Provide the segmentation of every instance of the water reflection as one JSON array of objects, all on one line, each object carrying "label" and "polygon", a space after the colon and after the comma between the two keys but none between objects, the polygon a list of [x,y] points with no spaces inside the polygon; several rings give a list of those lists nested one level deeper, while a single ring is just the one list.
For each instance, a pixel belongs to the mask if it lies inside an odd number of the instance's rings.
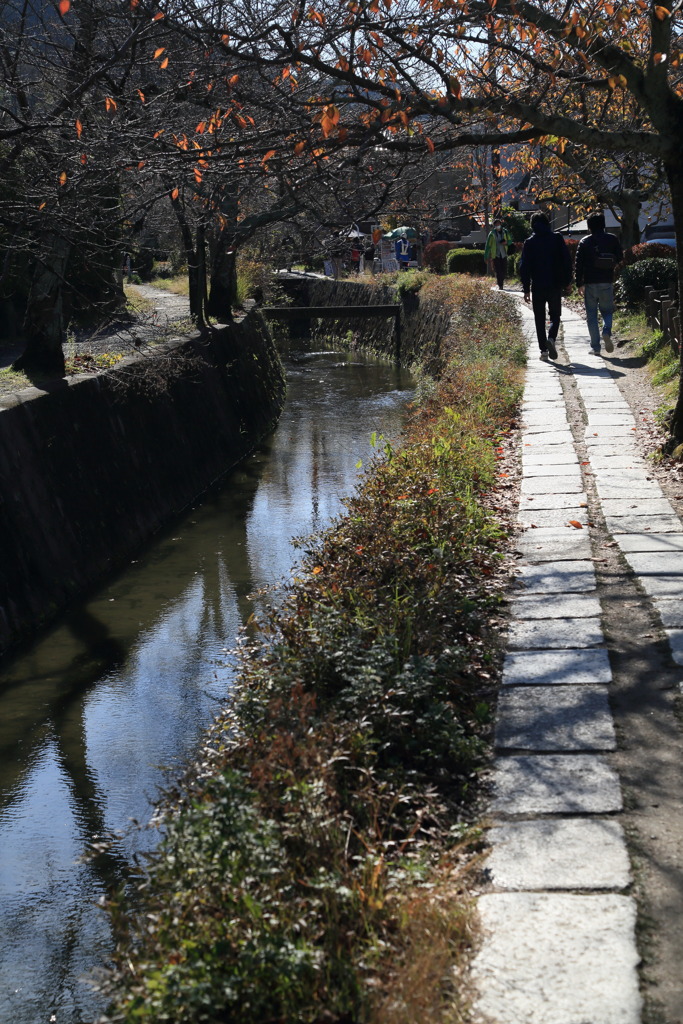
[{"label": "water reflection", "polygon": [[[408,394],[406,377],[392,367],[320,353],[299,358],[290,366],[288,403],[276,433],[253,457],[232,473],[225,485],[168,530],[127,571],[67,615],[32,646],[0,669],[0,1019],[19,1024],[88,1022],[98,1015],[98,1000],[80,979],[106,961],[111,937],[96,901],[122,880],[131,855],[154,841],[154,832],[131,829],[131,819],[146,823],[154,795],[164,778],[163,767],[186,761],[230,686],[231,669],[225,653],[253,609],[246,595],[287,576],[296,558],[290,539],[318,529],[340,510],[340,499],[352,490],[358,460],[368,458],[371,431],[397,434]],[[79,861],[89,841],[114,833],[117,838],[109,854],[85,863]]]}]

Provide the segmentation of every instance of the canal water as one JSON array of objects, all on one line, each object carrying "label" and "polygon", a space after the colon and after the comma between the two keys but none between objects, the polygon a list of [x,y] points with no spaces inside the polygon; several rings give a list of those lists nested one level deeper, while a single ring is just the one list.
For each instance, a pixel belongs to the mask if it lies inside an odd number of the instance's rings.
[{"label": "canal water", "polygon": [[[412,383],[404,371],[357,356],[304,352],[289,357],[287,406],[275,433],[215,491],[157,538],[127,569],[87,600],[76,605],[33,644],[0,665],[0,1022],[15,1024],[89,1024],[104,1008],[86,978],[107,963],[111,941],[106,918],[97,903],[124,875],[127,862],[155,841],[155,831],[135,827],[149,821],[154,796],[172,769],[187,759],[230,688],[233,668],[229,653],[241,626],[254,610],[251,593],[287,579],[298,558],[292,539],[321,529],[341,510],[340,500],[354,489],[358,460],[370,460],[372,431],[394,438],[400,431]],[[93,862],[82,859],[90,843],[115,836],[109,853]]]}]

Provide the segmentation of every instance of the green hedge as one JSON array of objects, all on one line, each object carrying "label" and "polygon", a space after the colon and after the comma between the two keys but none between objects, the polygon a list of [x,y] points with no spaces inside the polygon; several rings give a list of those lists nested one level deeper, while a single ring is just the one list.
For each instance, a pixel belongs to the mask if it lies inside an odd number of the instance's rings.
[{"label": "green hedge", "polygon": [[483,276],[486,271],[486,264],[484,258],[484,250],[472,249],[458,248],[452,250],[446,254],[446,269],[449,274],[454,273],[471,274]]},{"label": "green hedge", "polygon": [[650,286],[663,290],[676,283],[678,278],[676,261],[668,258],[651,258],[638,261],[629,266],[624,266],[616,286],[616,294],[618,299],[631,306],[635,305],[644,301],[646,287]]}]

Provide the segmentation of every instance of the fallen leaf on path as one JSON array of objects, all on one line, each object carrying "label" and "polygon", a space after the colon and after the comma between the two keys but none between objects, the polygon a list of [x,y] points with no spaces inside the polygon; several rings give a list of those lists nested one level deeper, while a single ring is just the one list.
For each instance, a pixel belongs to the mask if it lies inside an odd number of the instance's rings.
[{"label": "fallen leaf on path", "polygon": [[568,524],[576,529],[583,529],[583,525],[577,520],[570,520]]}]

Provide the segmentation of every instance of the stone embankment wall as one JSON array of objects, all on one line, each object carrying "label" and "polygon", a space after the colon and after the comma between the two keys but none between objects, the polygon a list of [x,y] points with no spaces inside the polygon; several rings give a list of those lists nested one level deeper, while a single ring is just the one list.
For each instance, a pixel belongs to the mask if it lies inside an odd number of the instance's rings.
[{"label": "stone embankment wall", "polygon": [[[314,277],[293,277],[281,279],[281,285],[296,305],[308,306],[358,305],[371,306],[400,302],[402,306],[400,337],[400,360],[405,366],[420,361],[427,370],[436,370],[440,359],[441,343],[450,323],[450,316],[438,302],[426,300],[418,294],[408,293],[399,300],[394,289],[385,285]],[[382,317],[368,319],[356,317],[346,317],[333,320],[323,319],[313,324],[314,335],[328,338],[345,349],[363,349],[386,357],[395,358],[394,319]]]},{"label": "stone embankment wall", "polygon": [[0,401],[0,652],[122,563],[164,523],[187,506],[250,451],[275,425],[284,401],[285,386],[283,370],[269,332],[257,313],[240,323],[217,331],[207,340],[198,336],[170,341],[150,356],[125,360],[110,371],[93,377],[57,381],[47,392],[31,388]]}]

